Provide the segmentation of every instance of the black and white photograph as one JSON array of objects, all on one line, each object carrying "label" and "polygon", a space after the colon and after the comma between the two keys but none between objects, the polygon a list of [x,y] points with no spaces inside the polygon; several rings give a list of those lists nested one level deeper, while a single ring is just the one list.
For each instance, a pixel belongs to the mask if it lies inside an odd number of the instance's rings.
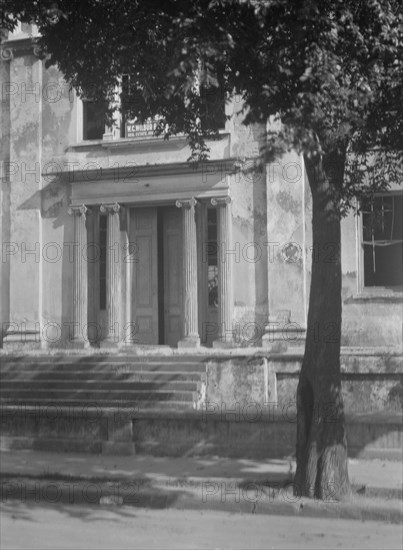
[{"label": "black and white photograph", "polygon": [[0,550],[353,549],[401,549],[403,545],[403,10],[402,0],[0,0]]}]

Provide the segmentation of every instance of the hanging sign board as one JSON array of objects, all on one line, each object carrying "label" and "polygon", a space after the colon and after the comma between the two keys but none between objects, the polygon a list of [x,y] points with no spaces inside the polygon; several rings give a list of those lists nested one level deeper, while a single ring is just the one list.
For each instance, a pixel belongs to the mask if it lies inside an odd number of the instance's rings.
[{"label": "hanging sign board", "polygon": [[154,132],[157,125],[157,119],[150,119],[145,122],[141,124],[135,121],[126,121],[125,132],[125,137],[129,138],[144,137],[149,137],[154,136]]}]

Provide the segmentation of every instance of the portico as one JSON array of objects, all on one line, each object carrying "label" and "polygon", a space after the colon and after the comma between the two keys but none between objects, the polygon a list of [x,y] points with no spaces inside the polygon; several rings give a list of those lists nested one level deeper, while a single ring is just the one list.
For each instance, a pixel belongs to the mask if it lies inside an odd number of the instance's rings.
[{"label": "portico", "polygon": [[[211,343],[206,336],[205,324],[215,327],[214,339],[220,342],[230,342],[233,303],[232,268],[226,253],[232,242],[229,178],[234,166],[227,161],[225,165],[217,163],[196,170],[187,164],[177,166],[175,175],[171,166],[141,167],[135,182],[128,186],[124,175],[117,181],[110,181],[110,170],[103,170],[100,180],[87,182],[73,181],[70,212],[73,216],[76,248],[73,269],[73,320],[76,327],[72,343],[78,345],[97,345],[104,347],[143,345],[149,346],[166,345],[171,347],[192,348]],[[216,248],[216,292],[218,299],[211,305],[212,286],[208,255],[204,253],[207,246]],[[216,234],[207,234],[207,213],[216,220]],[[78,252],[90,246],[98,251],[91,260]],[[88,326],[97,327],[93,334],[88,334]]]}]

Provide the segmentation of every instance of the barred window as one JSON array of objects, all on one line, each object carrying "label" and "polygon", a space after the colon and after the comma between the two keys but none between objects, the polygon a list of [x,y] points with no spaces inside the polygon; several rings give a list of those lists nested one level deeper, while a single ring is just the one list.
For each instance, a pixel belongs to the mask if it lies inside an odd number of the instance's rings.
[{"label": "barred window", "polygon": [[403,248],[402,219],[403,193],[388,193],[368,198],[363,201],[361,206],[363,230],[362,244],[364,256],[364,287],[391,287],[402,286],[402,252]]}]

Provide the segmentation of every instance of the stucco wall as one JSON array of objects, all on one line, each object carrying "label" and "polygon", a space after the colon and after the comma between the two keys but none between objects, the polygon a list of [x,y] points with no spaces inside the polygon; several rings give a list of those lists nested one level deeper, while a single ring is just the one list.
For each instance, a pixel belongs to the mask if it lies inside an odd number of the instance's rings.
[{"label": "stucco wall", "polygon": [[9,259],[10,279],[10,320],[18,326],[23,326],[28,330],[36,330],[40,319],[41,305],[39,288],[41,255],[40,250],[41,233],[40,210],[41,203],[39,158],[42,139],[42,129],[40,109],[41,102],[36,93],[28,93],[41,81],[42,63],[34,56],[16,57],[11,63],[10,80],[17,86],[16,93],[9,95],[10,121],[10,253]]},{"label": "stucco wall", "polygon": [[[0,193],[0,237],[1,243],[7,243],[11,240],[9,234],[10,228],[10,189],[9,172],[7,169],[10,159],[10,103],[2,96],[0,112],[0,154],[1,172],[0,176],[1,180]],[[3,332],[6,328],[4,323],[9,320],[9,262],[4,260],[4,252],[2,249],[0,268],[0,321],[1,325],[0,336],[0,346],[2,342]],[[0,81],[5,83],[10,81],[10,63],[0,62]]]},{"label": "stucco wall", "polygon": [[285,155],[280,159],[269,164],[266,169],[267,187],[267,218],[268,260],[269,313],[271,320],[289,318],[289,322],[301,327],[305,327],[309,284],[311,233],[311,206],[309,189],[302,160],[296,153],[290,153]]},{"label": "stucco wall", "polygon": [[[5,80],[15,86],[2,103],[3,130],[7,137],[2,143],[1,158],[11,165],[10,185],[3,188],[2,240],[11,243],[6,260],[2,265],[2,318],[11,324],[10,330],[23,334],[21,341],[32,340],[45,346],[65,345],[70,330],[68,324],[72,319],[72,281],[73,277],[72,246],[74,239],[73,218],[67,214],[71,196],[71,181],[79,179],[82,185],[95,177],[92,171],[103,168],[163,164],[187,161],[190,151],[183,136],[166,141],[154,138],[147,141],[123,140],[86,142],[81,141],[80,103],[55,67],[48,68],[34,55],[19,53],[17,48],[12,59],[1,64]],[[241,123],[241,103],[236,99],[226,106],[227,114],[235,114],[217,140],[210,143],[210,160],[219,160],[235,156],[241,159],[242,173],[230,177],[230,193],[232,197],[233,238],[240,252],[234,271],[235,319],[249,344],[256,344],[267,316],[267,251],[260,243],[266,240],[266,192],[264,172],[250,171],[249,159],[258,155],[262,137],[261,127],[245,128]],[[26,332],[41,331],[28,337]]]},{"label": "stucco wall", "polygon": [[[47,340],[66,338],[72,314],[72,261],[68,243],[73,243],[73,219],[66,213],[71,197],[71,185],[65,173],[72,170],[85,185],[89,169],[162,164],[186,161],[190,154],[185,138],[174,138],[166,142],[160,139],[80,143],[80,104],[55,67],[45,69],[43,62],[33,55],[17,53],[11,61],[1,61],[2,80],[13,85],[2,97],[0,158],[3,162],[2,211],[0,228],[3,246],[1,273],[1,322],[10,321],[16,331],[29,332],[45,326]],[[264,127],[242,125],[241,101],[235,96],[226,107],[227,114],[232,116],[218,140],[210,143],[212,160],[239,158],[240,172],[229,177],[233,226],[234,288],[234,321],[242,344],[259,345],[267,319],[305,327],[310,281],[312,236],[310,191],[301,158],[293,152],[259,170],[255,162],[264,139]],[[387,298],[363,296],[358,283],[358,255],[356,218],[352,214],[342,221],[343,321],[342,344],[353,346],[401,346],[402,308],[401,292]],[[10,165],[9,176],[3,169]]]},{"label": "stucco wall", "polygon": [[264,136],[264,127],[257,125],[246,127],[242,125],[242,118],[237,110],[241,108],[240,104],[234,101],[234,117],[231,121],[231,139],[233,155],[239,157],[241,161],[241,172],[231,177],[230,194],[232,198],[233,241],[232,245],[233,255],[234,299],[234,321],[239,339],[239,343],[243,345],[260,345],[261,339],[268,314],[267,291],[267,248],[265,244],[267,240],[267,200],[265,180],[265,167],[258,164],[256,160],[263,144]]}]

